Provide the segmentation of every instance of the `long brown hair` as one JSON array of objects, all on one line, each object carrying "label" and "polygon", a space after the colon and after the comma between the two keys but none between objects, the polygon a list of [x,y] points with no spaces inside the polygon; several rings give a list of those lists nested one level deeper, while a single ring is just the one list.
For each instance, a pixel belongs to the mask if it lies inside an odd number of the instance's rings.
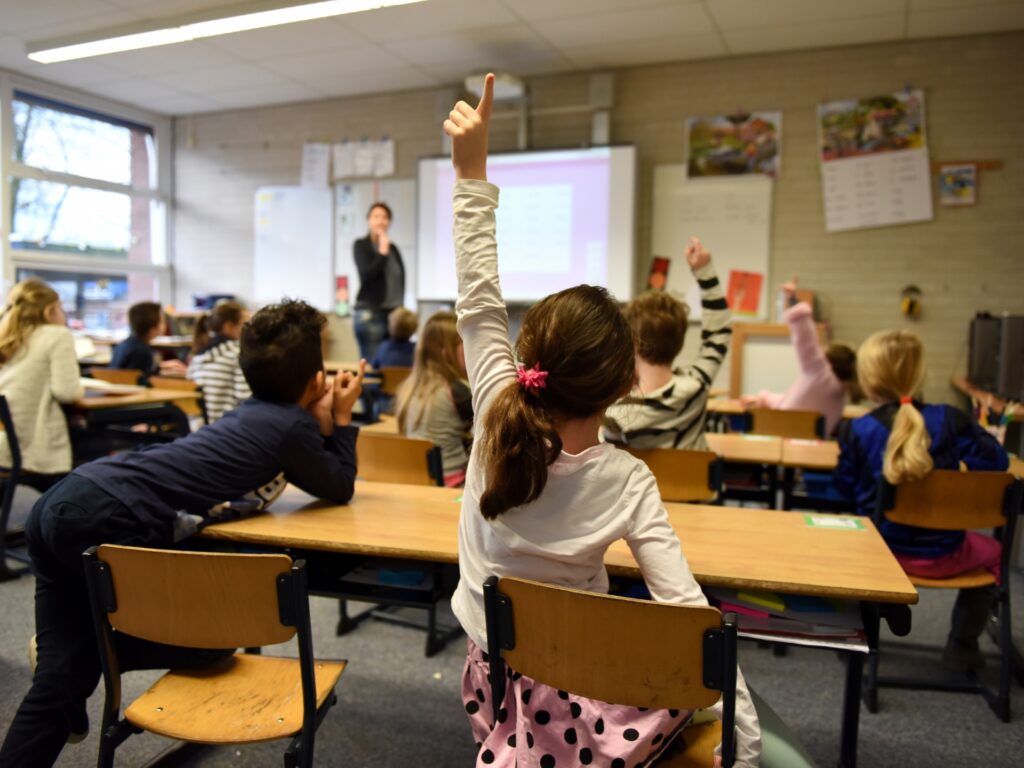
[{"label": "long brown hair", "polygon": [[857,368],[860,385],[870,398],[882,402],[900,402],[886,446],[883,465],[883,476],[892,484],[920,479],[929,473],[934,465],[930,451],[930,438],[922,416],[913,403],[905,400],[917,395],[923,386],[926,373],[921,339],[915,333],[900,330],[878,332],[867,339],[861,346],[857,354]]},{"label": "long brown hair", "polygon": [[536,500],[546,485],[549,465],[558,457],[563,445],[557,429],[564,420],[587,418],[602,411],[630,390],[635,380],[635,349],[632,331],[615,300],[605,289],[582,284],[547,297],[527,311],[516,344],[516,357],[526,370],[537,366],[548,373],[544,389],[528,390],[514,380],[496,394],[484,417],[480,450],[487,486],[479,501],[482,515],[490,520],[512,508]]},{"label": "long brown hair", "polygon": [[[456,314],[450,311],[439,311],[429,318],[420,333],[415,351],[413,370],[397,392],[396,409],[400,433],[406,434],[419,428],[426,415],[429,404],[437,390],[454,380],[464,378],[466,373],[459,361],[458,349],[462,342],[456,327]],[[418,403],[421,408],[415,409],[415,423],[409,424],[410,407]]]},{"label": "long brown hair", "polygon": [[46,324],[46,310],[52,305],[59,302],[60,298],[56,291],[43,281],[37,278],[29,278],[15,285],[11,291],[0,324],[0,366],[9,362],[26,343],[29,336],[38,326]]},{"label": "long brown hair", "polygon": [[209,313],[199,317],[195,327],[192,346],[192,353],[197,354],[205,349],[213,335],[221,332],[225,324],[241,324],[245,314],[245,306],[239,302],[231,300],[225,300],[217,303]]}]

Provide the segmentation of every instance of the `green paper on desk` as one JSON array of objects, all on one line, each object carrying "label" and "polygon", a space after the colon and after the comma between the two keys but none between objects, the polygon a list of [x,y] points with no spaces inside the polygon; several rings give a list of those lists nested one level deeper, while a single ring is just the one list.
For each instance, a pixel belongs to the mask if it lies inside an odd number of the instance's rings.
[{"label": "green paper on desk", "polygon": [[841,530],[865,530],[862,523],[857,517],[846,517],[831,515],[813,515],[807,514],[805,517],[806,526],[810,527],[827,528]]}]

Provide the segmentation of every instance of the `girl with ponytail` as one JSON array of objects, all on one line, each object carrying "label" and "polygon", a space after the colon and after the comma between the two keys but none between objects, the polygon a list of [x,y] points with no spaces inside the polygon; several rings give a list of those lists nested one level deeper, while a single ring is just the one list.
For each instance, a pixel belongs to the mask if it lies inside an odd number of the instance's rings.
[{"label": "girl with ponytail", "polygon": [[[66,319],[58,294],[42,280],[31,278],[19,283],[10,291],[0,324],[0,393],[7,399],[22,455],[23,469],[29,473],[21,481],[43,491],[72,468],[72,451],[67,422],[61,405],[73,402],[83,396],[73,337],[66,325]],[[0,434],[0,466],[10,466],[11,457],[5,434]]]},{"label": "girl with ponytail", "polygon": [[193,356],[186,373],[187,378],[202,386],[208,419],[212,423],[252,395],[239,363],[241,333],[248,314],[244,305],[237,301],[227,300],[217,303],[208,315],[200,317],[195,329],[193,340]]},{"label": "girl with ponytail", "polygon": [[[453,609],[469,638],[462,696],[479,749],[477,765],[637,765],[658,756],[686,724],[691,713],[674,710],[644,710],[586,699],[552,689],[520,675],[511,676],[497,721],[490,701],[482,588],[488,576],[514,576],[604,593],[609,583],[603,562],[606,549],[619,538],[627,540],[654,599],[666,602],[707,605],[682,553],[649,468],[630,454],[598,440],[605,409],[635,387],[635,353],[632,330],[612,296],[603,288],[581,285],[547,297],[527,311],[514,349],[509,342],[507,313],[499,285],[495,225],[499,188],[486,182],[488,126],[493,98],[493,75],[486,76],[483,97],[476,108],[459,101],[443,127],[451,138],[456,180],[454,192],[454,235],[459,293],[456,311],[476,417],[474,446],[468,464],[459,525],[459,584],[452,600]],[[738,676],[736,715],[737,767],[751,768],[759,762],[760,736],[757,716],[743,678]]]},{"label": "girl with ponytail", "polygon": [[[874,513],[878,478],[883,477],[892,484],[913,482],[926,476],[933,468],[956,469],[963,463],[970,470],[1005,471],[1009,458],[997,441],[959,410],[947,405],[928,405],[919,399],[926,375],[921,339],[910,331],[883,331],[870,336],[857,351],[857,368],[860,387],[876,407],[870,414],[840,426],[840,460],[834,477],[837,488],[856,503],[857,512],[867,515]],[[946,578],[984,567],[999,578],[1000,544],[992,538],[972,531],[943,531],[929,530],[883,521],[880,531],[904,569],[913,576]],[[961,589],[953,611],[952,627],[943,658],[950,667],[960,670],[979,668],[983,662],[977,639],[984,627],[995,595],[994,588]]]}]

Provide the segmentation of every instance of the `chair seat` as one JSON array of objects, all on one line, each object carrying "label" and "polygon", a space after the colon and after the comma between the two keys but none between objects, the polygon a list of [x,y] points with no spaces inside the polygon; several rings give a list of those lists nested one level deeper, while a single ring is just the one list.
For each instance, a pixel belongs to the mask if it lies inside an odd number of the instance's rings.
[{"label": "chair seat", "polygon": [[715,748],[721,743],[721,723],[718,719],[691,725],[685,728],[678,738],[682,739],[686,743],[686,748],[684,752],[662,758],[657,763],[658,768],[709,768],[713,765]]},{"label": "chair seat", "polygon": [[[168,672],[126,709],[125,718],[139,728],[178,740],[211,744],[223,744],[267,741],[293,735],[301,731],[303,715],[299,660],[249,654],[237,654],[221,664],[206,668]],[[345,668],[346,661],[318,661],[314,663],[318,709],[329,696]]]},{"label": "chair seat", "polygon": [[978,568],[966,573],[947,578],[931,578],[907,574],[911,583],[918,587],[952,589],[958,589],[982,587],[997,583],[994,577],[989,571],[982,568]]}]

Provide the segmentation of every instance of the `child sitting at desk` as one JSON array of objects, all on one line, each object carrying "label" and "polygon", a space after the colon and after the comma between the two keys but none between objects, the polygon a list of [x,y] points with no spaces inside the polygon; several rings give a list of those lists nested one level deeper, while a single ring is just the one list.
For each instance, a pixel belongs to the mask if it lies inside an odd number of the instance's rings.
[{"label": "child sitting at desk", "polygon": [[214,422],[252,394],[239,364],[239,343],[246,314],[245,306],[235,301],[220,301],[207,315],[200,318],[196,326],[193,344],[193,356],[185,376],[202,387],[204,400],[209,421]]},{"label": "child sitting at desk", "polygon": [[825,436],[832,436],[839,423],[847,396],[853,401],[861,397],[856,381],[856,352],[845,344],[831,343],[823,349],[819,343],[811,306],[804,302],[797,302],[797,277],[782,286],[786,307],[784,318],[790,329],[790,335],[800,368],[799,376],[784,393],[775,393],[764,390],[755,395],[742,397],[744,405],[772,409],[817,411],[825,416]]},{"label": "child sitting at desk", "polygon": [[[922,478],[934,468],[957,469],[962,461],[970,470],[1005,471],[1008,466],[1008,455],[993,437],[972,422],[959,410],[947,405],[926,405],[918,399],[926,374],[920,337],[909,331],[883,331],[870,336],[861,346],[858,355],[858,380],[867,397],[878,406],[869,415],[841,424],[839,464],[834,476],[836,486],[846,496],[855,500],[858,513],[868,515],[874,513],[879,476],[894,484]],[[983,567],[999,578],[1001,544],[994,539],[973,531],[929,530],[883,521],[879,531],[907,573],[923,577],[946,578]],[[952,625],[943,657],[945,664],[959,670],[980,668],[985,662],[977,644],[995,598],[994,586],[960,590],[952,614]]]},{"label": "child sitting at desk", "polygon": [[[79,741],[89,729],[85,703],[100,678],[100,664],[83,569],[82,552],[92,546],[104,543],[171,548],[190,518],[181,512],[201,515],[225,500],[242,498],[255,487],[262,489],[283,471],[286,479],[314,496],[345,504],[352,496],[356,471],[355,444],[358,430],[351,426],[351,409],[360,392],[365,361],[356,375],[340,373],[328,387],[323,369],[321,336],[326,320],[319,311],[298,301],[267,307],[257,312],[242,332],[240,362],[254,396],[215,423],[182,439],[82,465],[38,499],[26,524],[26,537],[36,579],[36,623],[38,658],[32,685],[19,708],[0,751],[0,766],[52,766],[70,735]],[[118,634],[119,658],[131,660],[125,669],[195,666],[222,659],[225,653],[173,648]]]},{"label": "child sitting at desk", "polygon": [[417,332],[419,320],[415,312],[404,307],[397,307],[388,316],[388,338],[381,342],[370,364],[373,369],[378,370],[385,367],[398,367],[407,368],[413,366],[416,344],[409,339]]},{"label": "child sitting at desk", "polygon": [[171,372],[184,373],[185,367],[180,360],[169,360],[158,363],[150,345],[153,340],[165,333],[166,327],[162,306],[155,302],[139,302],[129,308],[128,316],[130,335],[114,347],[111,360],[108,367],[112,369],[128,369],[141,371],[140,383],[144,385],[148,383],[149,376],[162,372]]},{"label": "child sitting at desk", "polygon": [[[681,604],[708,604],[688,567],[650,471],[639,459],[598,440],[604,410],[634,386],[634,334],[613,298],[603,288],[581,285],[549,296],[527,311],[514,349],[509,343],[507,310],[500,290],[495,235],[499,188],[487,182],[487,133],[493,97],[493,75],[487,75],[480,105],[475,109],[460,101],[443,127],[451,139],[456,179],[453,202],[458,291],[456,307],[476,414],[476,443],[468,466],[459,524],[459,582],[451,606],[470,639],[463,679],[463,699],[479,749],[477,765],[635,766],[657,756],[688,722],[690,712],[660,709],[645,710],[597,701],[557,690],[520,675],[510,676],[501,706],[508,716],[495,719],[489,696],[487,641],[482,586],[491,575],[517,576],[601,593],[609,588],[603,557],[610,544],[625,537],[656,600]],[[758,718],[741,674],[737,674],[736,767],[757,766],[760,748]]]},{"label": "child sitting at desk", "polygon": [[400,388],[397,399],[397,416],[400,433],[429,440],[441,448],[445,486],[458,487],[464,483],[468,454],[464,439],[474,423],[470,389],[465,379],[467,375],[462,341],[457,330],[455,312],[441,311],[430,317],[424,327],[418,344],[412,373]]},{"label": "child sitting at desk", "polygon": [[[83,396],[73,337],[67,326],[59,295],[42,280],[31,278],[17,284],[10,293],[0,326],[0,392],[7,400],[22,456],[23,475],[20,482],[44,491],[72,468],[72,451],[67,421],[61,405],[71,403]],[[11,456],[6,433],[0,435],[0,466],[10,467]]]}]

